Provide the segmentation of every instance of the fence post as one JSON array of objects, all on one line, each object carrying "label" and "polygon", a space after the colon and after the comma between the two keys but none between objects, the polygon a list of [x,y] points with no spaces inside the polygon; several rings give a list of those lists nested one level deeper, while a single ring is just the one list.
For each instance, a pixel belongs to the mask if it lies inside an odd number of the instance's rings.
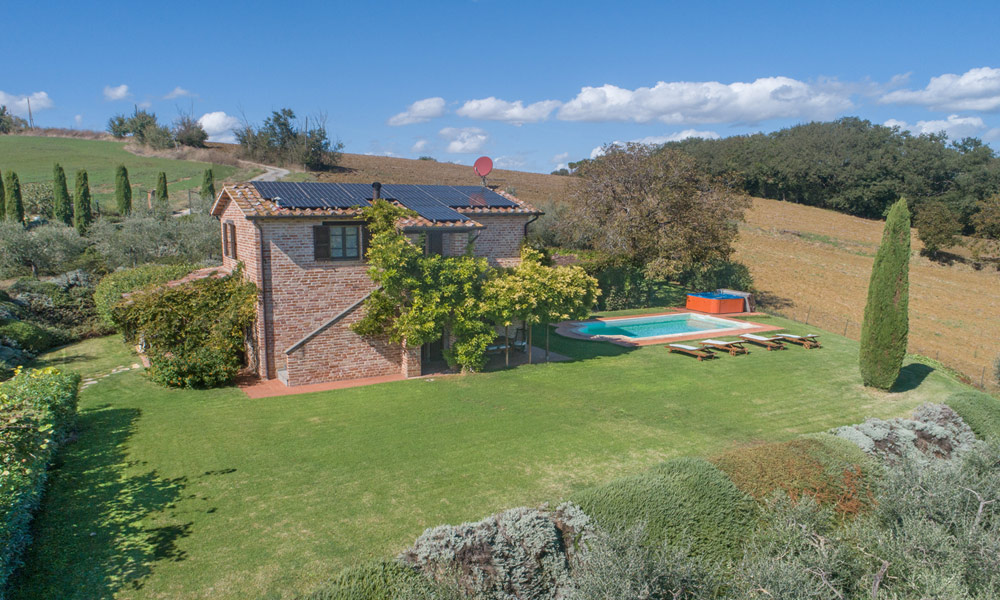
[{"label": "fence post", "polygon": [[981,373],[980,388],[984,388],[984,380],[985,376],[986,366],[984,366]]},{"label": "fence post", "polygon": [[849,318],[845,319],[845,323],[844,332],[842,337],[846,337],[847,332],[850,321]]},{"label": "fence post", "polygon": [[809,318],[811,314],[811,307],[810,305],[807,309],[807,316],[806,314],[805,324],[808,325],[809,323]]}]

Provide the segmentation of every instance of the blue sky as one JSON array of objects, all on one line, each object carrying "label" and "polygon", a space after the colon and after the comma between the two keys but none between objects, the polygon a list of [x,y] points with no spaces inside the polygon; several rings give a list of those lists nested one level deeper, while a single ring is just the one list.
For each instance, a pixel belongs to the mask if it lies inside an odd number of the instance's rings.
[{"label": "blue sky", "polygon": [[721,136],[777,129],[797,123],[853,115],[919,132],[945,130],[954,138],[975,135],[1000,148],[1000,2],[859,2],[789,3],[767,2],[533,2],[482,0],[474,2],[169,2],[19,2],[6,5],[4,34],[0,39],[0,101],[22,115],[30,96],[36,125],[103,130],[110,115],[146,105],[168,123],[182,111],[194,113],[216,139],[225,139],[238,118],[261,122],[271,110],[291,106],[301,117],[325,113],[330,134],[344,142],[346,151],[412,157],[427,155],[468,165],[483,153],[504,167],[548,172],[568,161],[587,157],[604,143],[631,140],[662,141],[690,135]]}]

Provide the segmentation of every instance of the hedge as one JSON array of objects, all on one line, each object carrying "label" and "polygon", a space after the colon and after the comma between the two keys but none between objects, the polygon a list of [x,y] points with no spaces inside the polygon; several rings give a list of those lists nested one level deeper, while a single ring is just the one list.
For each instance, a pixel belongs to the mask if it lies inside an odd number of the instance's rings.
[{"label": "hedge", "polygon": [[841,515],[853,515],[871,508],[874,496],[874,481],[880,466],[853,443],[829,434],[813,434],[786,442],[764,443],[734,449],[714,457],[710,460],[731,478],[737,487],[758,500],[768,500],[777,490],[783,490],[794,502],[805,496],[811,496],[820,503],[832,507]]},{"label": "hedge", "polygon": [[109,327],[120,327],[115,323],[112,313],[112,308],[122,299],[122,295],[153,285],[166,283],[183,277],[199,267],[189,264],[178,264],[176,265],[148,265],[116,271],[104,277],[97,286],[94,292],[94,301],[97,313],[103,322]]},{"label": "hedge", "polygon": [[319,589],[305,596],[300,596],[298,600],[395,600],[402,597],[415,599],[422,598],[443,598],[448,597],[443,589],[435,589],[438,587],[413,569],[391,561],[374,561],[345,569],[331,581]]},{"label": "hedge", "polygon": [[30,541],[30,522],[42,496],[49,466],[57,449],[67,438],[75,425],[79,376],[75,374],[62,373],[52,367],[40,370],[18,371],[14,377],[0,385],[0,488],[0,598],[11,574],[20,564],[22,554]]},{"label": "hedge", "polygon": [[979,438],[991,442],[1000,442],[1000,399],[983,392],[969,390],[953,394],[945,400],[945,404],[957,412]]},{"label": "hedge", "polygon": [[652,546],[668,542],[674,546],[688,547],[691,554],[713,559],[731,559],[739,556],[742,542],[754,529],[757,506],[749,496],[737,488],[723,472],[704,459],[681,458],[667,461],[641,474],[618,479],[603,485],[581,491],[571,496],[570,501],[575,503],[602,528],[613,530],[645,525],[647,544]]}]

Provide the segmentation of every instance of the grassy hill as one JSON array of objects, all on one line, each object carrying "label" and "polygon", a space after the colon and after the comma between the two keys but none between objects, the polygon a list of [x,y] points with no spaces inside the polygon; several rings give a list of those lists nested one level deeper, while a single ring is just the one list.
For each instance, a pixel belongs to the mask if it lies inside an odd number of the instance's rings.
[{"label": "grassy hill", "polygon": [[217,181],[229,179],[237,180],[249,178],[249,171],[235,166],[193,161],[135,155],[127,151],[123,142],[51,137],[11,136],[0,136],[0,172],[16,171],[22,183],[39,182],[51,183],[53,164],[59,162],[67,173],[67,182],[72,193],[77,168],[87,170],[92,193],[102,206],[110,206],[114,188],[114,175],[117,165],[124,164],[128,170],[135,200],[145,197],[146,190],[155,189],[156,177],[160,171],[166,172],[172,201],[176,206],[186,199],[186,189],[200,189],[204,169],[212,167]]}]

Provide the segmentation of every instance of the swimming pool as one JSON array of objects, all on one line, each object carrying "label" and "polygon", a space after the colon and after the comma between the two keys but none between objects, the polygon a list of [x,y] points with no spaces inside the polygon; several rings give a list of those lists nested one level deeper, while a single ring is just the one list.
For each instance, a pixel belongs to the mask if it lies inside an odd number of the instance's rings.
[{"label": "swimming pool", "polygon": [[580,322],[576,324],[573,331],[577,336],[591,339],[646,340],[654,338],[668,338],[699,332],[705,332],[709,334],[720,334],[729,331],[735,332],[756,327],[751,323],[692,313],[674,313],[674,314]]}]

